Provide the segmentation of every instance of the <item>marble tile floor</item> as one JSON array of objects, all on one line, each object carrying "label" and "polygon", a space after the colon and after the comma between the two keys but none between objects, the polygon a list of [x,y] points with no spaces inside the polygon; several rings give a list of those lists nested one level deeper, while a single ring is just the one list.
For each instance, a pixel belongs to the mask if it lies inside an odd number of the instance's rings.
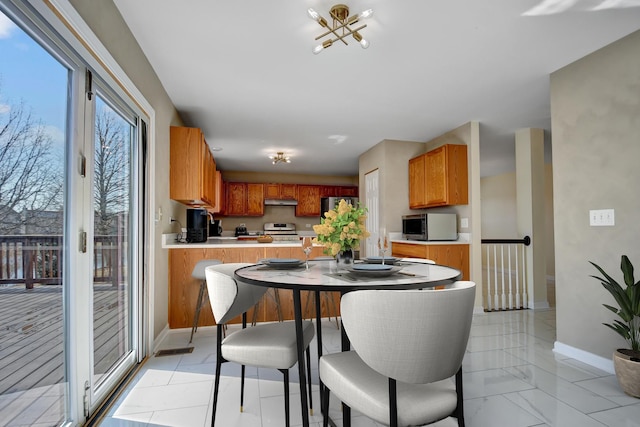
[{"label": "marble tile floor", "polygon": [[[523,311],[478,314],[474,316],[471,335],[463,365],[465,420],[468,427],[514,427],[537,426],[577,427],[608,426],[623,427],[640,426],[640,400],[624,395],[614,376],[585,364],[553,353],[552,348],[555,337],[555,311]],[[201,328],[194,337],[194,352],[186,355],[150,357],[136,377],[108,412],[99,425],[103,427],[124,426],[180,426],[191,427],[208,426],[210,422],[215,360],[215,328]],[[239,367],[231,363],[224,364],[216,427],[279,427],[284,425],[284,407],[281,375],[278,371],[247,368],[244,413],[239,412]],[[323,346],[325,352],[340,351],[339,333],[334,322],[323,320]],[[301,425],[297,371],[295,366],[291,371],[291,419],[293,427]],[[162,348],[187,347],[190,330],[172,331],[162,344]],[[310,419],[312,427],[322,426],[317,381],[317,361],[312,361],[314,387],[314,414]],[[374,427],[378,424],[354,412],[352,419],[352,427]],[[338,425],[342,423],[339,402],[334,398],[329,412]],[[311,346],[313,355],[317,347],[315,340]]]}]

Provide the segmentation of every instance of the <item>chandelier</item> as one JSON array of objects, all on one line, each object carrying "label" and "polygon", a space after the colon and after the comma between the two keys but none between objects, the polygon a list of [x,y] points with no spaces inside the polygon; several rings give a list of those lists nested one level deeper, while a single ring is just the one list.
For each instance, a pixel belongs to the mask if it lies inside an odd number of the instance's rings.
[{"label": "chandelier", "polygon": [[307,9],[309,17],[317,22],[321,26],[327,30],[323,33],[314,39],[319,40],[326,36],[330,36],[320,44],[313,48],[313,53],[318,54],[323,50],[331,46],[334,42],[341,41],[346,45],[349,43],[344,39],[351,35],[364,49],[369,48],[369,42],[363,38],[359,31],[365,28],[366,24],[355,26],[362,19],[369,18],[373,13],[372,9],[365,10],[359,14],[349,16],[349,7],[343,4],[336,4],[330,10],[330,15],[332,19],[332,25],[329,25],[328,21],[312,8]]},{"label": "chandelier", "polygon": [[269,157],[274,165],[281,162],[286,163],[290,163],[291,161],[289,156],[285,156],[283,152],[278,152],[274,155],[269,156]]}]

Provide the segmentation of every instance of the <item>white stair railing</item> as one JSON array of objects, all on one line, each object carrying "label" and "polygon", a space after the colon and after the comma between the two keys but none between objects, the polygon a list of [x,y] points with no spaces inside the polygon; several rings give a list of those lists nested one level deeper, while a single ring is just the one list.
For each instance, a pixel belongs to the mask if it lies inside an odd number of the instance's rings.
[{"label": "white stair railing", "polygon": [[523,239],[482,239],[483,253],[483,305],[485,311],[515,310],[527,308],[528,294],[527,267],[525,253],[525,247],[531,243],[531,239],[527,236]]}]

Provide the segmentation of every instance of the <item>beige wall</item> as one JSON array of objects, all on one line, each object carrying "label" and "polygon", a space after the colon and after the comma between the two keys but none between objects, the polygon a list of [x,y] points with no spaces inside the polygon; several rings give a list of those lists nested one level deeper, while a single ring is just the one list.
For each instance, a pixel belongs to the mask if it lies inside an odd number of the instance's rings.
[{"label": "beige wall", "polygon": [[379,218],[381,228],[385,228],[389,232],[402,232],[401,216],[412,212],[409,210],[408,181],[408,163],[409,159],[425,152],[425,144],[420,142],[389,140],[384,140],[362,154],[359,158],[359,181],[360,195],[364,203],[366,196],[365,175],[377,169],[379,176],[379,199],[385,203],[380,207]]},{"label": "beige wall", "polygon": [[[90,1],[70,0],[70,2],[121,67],[155,110],[155,129],[150,130],[154,135],[155,146],[149,148],[155,152],[155,176],[152,185],[157,205],[150,207],[155,212],[161,209],[165,219],[177,215],[180,205],[169,200],[169,125],[182,125],[181,119],[151,66],[111,0],[96,0]],[[153,293],[150,297],[154,312],[153,337],[157,336],[168,324],[168,253],[161,249],[161,234],[172,229],[167,220],[155,224],[151,229],[155,237],[155,247],[148,248],[154,263],[154,272]]]},{"label": "beige wall", "polygon": [[[522,238],[517,231],[516,172],[512,172],[504,174],[481,178],[482,209],[481,218],[483,239],[494,239],[498,238],[513,239]],[[551,164],[545,164],[545,242],[546,273],[551,279],[555,274],[554,238],[553,197],[553,169]]]},{"label": "beige wall", "polygon": [[[640,32],[636,32],[556,72],[551,75],[551,96],[556,272],[557,324],[557,347],[567,346],[609,359],[616,348],[624,345],[624,341],[601,324],[613,321],[614,315],[602,307],[602,303],[612,304],[613,300],[597,281],[588,276],[597,272],[587,262],[594,261],[617,278],[621,278],[619,267],[621,254],[627,254],[640,269],[640,228],[638,223],[640,208],[640,169],[638,165],[640,155]],[[615,227],[589,227],[589,209],[615,209]]]}]

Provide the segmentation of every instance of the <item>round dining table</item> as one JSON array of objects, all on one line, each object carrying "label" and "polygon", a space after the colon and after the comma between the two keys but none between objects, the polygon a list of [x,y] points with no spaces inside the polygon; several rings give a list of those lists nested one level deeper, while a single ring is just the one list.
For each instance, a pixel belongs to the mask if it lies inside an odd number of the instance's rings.
[{"label": "round dining table", "polygon": [[[315,291],[317,325],[318,357],[322,355],[320,299],[319,295],[321,291],[348,292],[367,289],[412,289],[429,288],[449,284],[461,279],[461,271],[442,265],[403,261],[398,259],[392,259],[393,264],[386,267],[368,267],[358,262],[348,265],[338,265],[334,259],[329,258],[309,261],[307,267],[304,262],[288,262],[276,259],[262,261],[258,264],[240,268],[234,274],[236,279],[255,285],[281,289],[289,289],[293,291],[294,317],[296,333],[302,417],[303,427],[309,427],[309,413],[307,404],[305,368],[304,363],[304,341],[302,337],[302,320],[301,291]],[[350,344],[343,328],[342,335],[342,351],[349,350]],[[350,425],[348,413],[344,413],[345,426]]]}]

